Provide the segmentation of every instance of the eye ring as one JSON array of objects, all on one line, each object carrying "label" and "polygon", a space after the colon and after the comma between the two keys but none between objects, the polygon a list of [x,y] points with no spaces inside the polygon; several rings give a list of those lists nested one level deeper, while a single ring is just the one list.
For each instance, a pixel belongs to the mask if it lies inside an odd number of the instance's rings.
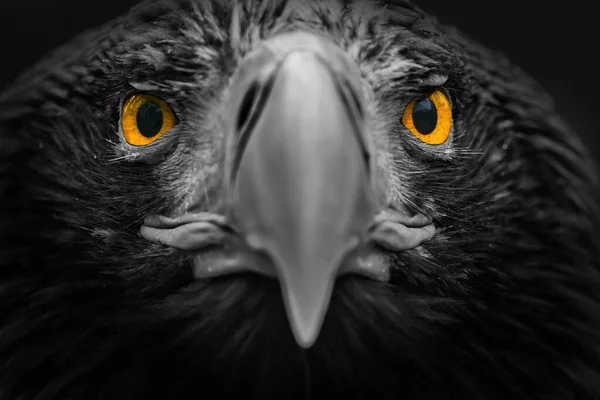
[{"label": "eye ring", "polygon": [[132,146],[145,146],[151,144],[162,136],[177,124],[177,119],[172,109],[164,100],[152,95],[139,93],[129,96],[123,104],[121,118],[121,126],[124,139]]},{"label": "eye ring", "polygon": [[425,98],[412,100],[405,108],[402,118],[403,125],[415,136],[424,143],[431,145],[439,145],[444,143],[448,138],[450,134],[453,122],[451,105],[449,100],[445,93],[439,89],[435,89],[430,95]]}]

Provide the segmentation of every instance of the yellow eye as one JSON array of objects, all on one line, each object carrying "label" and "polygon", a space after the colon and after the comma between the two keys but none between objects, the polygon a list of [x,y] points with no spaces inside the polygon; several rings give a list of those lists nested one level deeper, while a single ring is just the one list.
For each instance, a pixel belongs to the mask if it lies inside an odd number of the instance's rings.
[{"label": "yellow eye", "polygon": [[438,145],[444,143],[449,136],[452,126],[452,111],[449,99],[441,90],[437,89],[427,97],[419,100],[412,100],[405,109],[402,119],[403,125],[414,135],[423,142],[432,145]]},{"label": "yellow eye", "polygon": [[126,141],[133,146],[145,146],[155,141],[176,125],[177,121],[173,111],[169,105],[164,101],[154,96],[145,94],[134,94],[128,98],[123,106],[121,121],[123,134]]}]

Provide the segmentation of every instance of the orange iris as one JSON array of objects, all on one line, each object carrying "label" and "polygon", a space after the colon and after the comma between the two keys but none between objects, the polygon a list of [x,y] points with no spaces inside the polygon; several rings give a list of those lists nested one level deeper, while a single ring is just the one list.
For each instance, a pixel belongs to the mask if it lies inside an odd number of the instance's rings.
[{"label": "orange iris", "polygon": [[124,138],[130,144],[134,146],[145,146],[155,141],[176,125],[177,120],[173,111],[167,103],[159,98],[151,95],[143,94],[134,94],[127,99],[124,104],[122,110],[121,124]]},{"label": "orange iris", "polygon": [[451,105],[449,100],[442,90],[437,89],[424,99],[416,100],[412,100],[405,109],[402,119],[403,125],[415,136],[423,142],[432,145],[438,145],[442,144],[446,141],[450,134],[453,122]]}]

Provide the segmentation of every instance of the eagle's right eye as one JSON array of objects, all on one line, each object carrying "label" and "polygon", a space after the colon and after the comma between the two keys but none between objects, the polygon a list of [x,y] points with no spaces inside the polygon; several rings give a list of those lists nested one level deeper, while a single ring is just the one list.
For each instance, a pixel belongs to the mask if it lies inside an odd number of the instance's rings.
[{"label": "eagle's right eye", "polygon": [[134,146],[145,146],[155,141],[176,125],[177,121],[176,117],[172,109],[166,102],[159,98],[148,94],[133,94],[125,102],[122,109],[121,124],[124,138],[130,144]]}]

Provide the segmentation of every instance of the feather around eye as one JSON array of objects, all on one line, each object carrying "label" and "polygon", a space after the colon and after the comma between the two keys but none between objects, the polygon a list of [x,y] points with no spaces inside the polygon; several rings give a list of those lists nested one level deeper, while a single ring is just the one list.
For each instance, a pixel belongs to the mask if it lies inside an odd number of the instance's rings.
[{"label": "feather around eye", "polygon": [[453,122],[451,105],[449,100],[442,90],[436,88],[430,95],[425,98],[412,100],[406,107],[402,119],[403,125],[415,136],[424,143],[432,145],[439,145],[444,143],[448,138],[450,134]]},{"label": "feather around eye", "polygon": [[137,146],[145,146],[154,142],[171,129],[177,124],[177,119],[172,109],[166,102],[159,98],[148,94],[133,94],[125,102],[122,109],[121,124],[124,138],[130,145]]}]

